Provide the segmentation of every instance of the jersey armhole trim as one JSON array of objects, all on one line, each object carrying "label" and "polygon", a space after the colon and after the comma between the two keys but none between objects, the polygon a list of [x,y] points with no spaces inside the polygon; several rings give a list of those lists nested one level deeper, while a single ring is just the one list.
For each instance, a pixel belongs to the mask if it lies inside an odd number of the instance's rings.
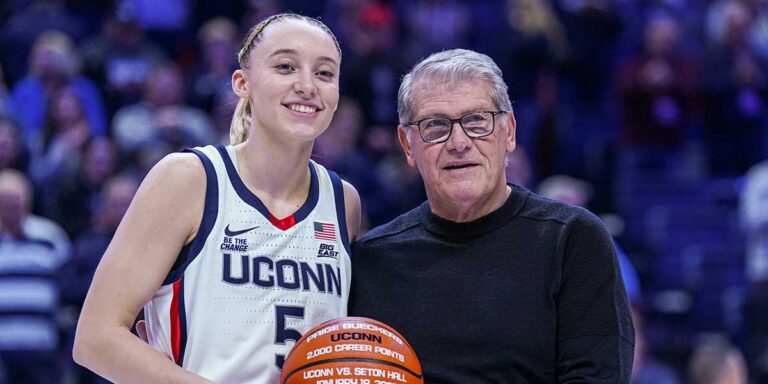
[{"label": "jersey armhole trim", "polygon": [[[209,158],[198,149],[188,149],[183,150],[182,152],[191,152],[198,156],[204,167],[206,175],[206,192],[204,202],[204,209],[199,229],[194,239],[181,250],[176,262],[177,266],[170,271],[161,285],[167,285],[173,283],[182,277],[187,267],[200,253],[204,245],[206,240],[213,228],[218,214],[218,203],[219,197],[217,176],[213,165]],[[179,262],[179,259],[183,259],[183,262]]]},{"label": "jersey armhole trim", "polygon": [[345,207],[345,203],[343,185],[341,179],[335,172],[328,170],[328,173],[332,183],[334,194],[335,205],[337,214],[337,220],[339,225],[341,241],[347,253],[351,258],[352,256],[347,227]]}]

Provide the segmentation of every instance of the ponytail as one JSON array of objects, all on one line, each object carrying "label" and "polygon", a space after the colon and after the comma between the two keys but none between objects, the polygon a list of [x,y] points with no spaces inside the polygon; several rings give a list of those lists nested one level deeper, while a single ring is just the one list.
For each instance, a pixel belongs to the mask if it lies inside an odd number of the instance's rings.
[{"label": "ponytail", "polygon": [[247,140],[248,136],[248,129],[251,124],[251,117],[250,104],[248,98],[240,98],[236,107],[230,127],[230,145],[237,145]]}]

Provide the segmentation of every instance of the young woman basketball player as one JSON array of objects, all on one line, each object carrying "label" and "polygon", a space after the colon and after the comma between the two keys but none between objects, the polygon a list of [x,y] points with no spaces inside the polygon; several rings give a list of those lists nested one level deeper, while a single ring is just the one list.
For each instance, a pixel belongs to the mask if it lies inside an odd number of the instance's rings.
[{"label": "young woman basketball player", "polygon": [[[302,333],[324,321],[345,315],[350,281],[349,242],[356,237],[360,220],[360,199],[354,188],[309,159],[314,141],[328,126],[339,100],[338,79],[341,51],[333,34],[317,20],[293,14],[279,14],[254,26],[239,54],[240,68],[232,74],[232,88],[240,98],[232,124],[230,146],[209,146],[166,156],[146,177],[99,266],[79,319],[73,355],[76,361],[112,381],[123,383],[276,383],[285,354]],[[148,344],[133,335],[129,330],[142,307],[145,313]]]}]

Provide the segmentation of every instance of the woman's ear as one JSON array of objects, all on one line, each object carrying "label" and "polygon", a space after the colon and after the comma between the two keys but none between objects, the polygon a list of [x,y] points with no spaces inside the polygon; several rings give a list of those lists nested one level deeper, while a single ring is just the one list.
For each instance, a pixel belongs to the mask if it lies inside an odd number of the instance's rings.
[{"label": "woman's ear", "polygon": [[231,85],[232,83],[232,88],[235,94],[242,98],[248,98],[248,83],[245,72],[241,69],[233,71]]}]

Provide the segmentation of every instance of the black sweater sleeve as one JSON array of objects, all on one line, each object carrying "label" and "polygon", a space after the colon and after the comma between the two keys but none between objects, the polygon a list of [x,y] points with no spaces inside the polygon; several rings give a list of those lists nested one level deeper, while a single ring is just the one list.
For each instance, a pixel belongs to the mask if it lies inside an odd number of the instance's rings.
[{"label": "black sweater sleeve", "polygon": [[587,213],[575,219],[563,233],[560,244],[562,251],[562,274],[556,294],[557,312],[557,358],[558,382],[563,383],[629,383],[633,358],[634,334],[629,305],[612,240],[600,221],[593,215]]}]

